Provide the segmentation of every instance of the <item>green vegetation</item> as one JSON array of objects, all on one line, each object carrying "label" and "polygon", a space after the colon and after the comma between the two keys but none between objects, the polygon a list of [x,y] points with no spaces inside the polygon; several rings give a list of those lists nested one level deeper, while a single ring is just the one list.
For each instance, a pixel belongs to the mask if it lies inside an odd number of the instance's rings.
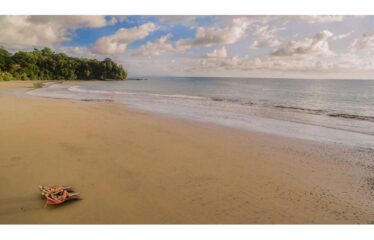
[{"label": "green vegetation", "polygon": [[95,59],[77,58],[68,56],[63,53],[54,53],[50,48],[45,48],[41,50],[35,49],[31,52],[20,51],[13,54],[2,48],[0,48],[0,81],[21,80],[123,80],[127,78],[127,74],[121,65],[117,64],[107,57],[102,62]]},{"label": "green vegetation", "polygon": [[37,89],[38,88],[42,88],[43,87],[43,83],[41,82],[36,82],[34,83],[33,84],[33,88]]}]

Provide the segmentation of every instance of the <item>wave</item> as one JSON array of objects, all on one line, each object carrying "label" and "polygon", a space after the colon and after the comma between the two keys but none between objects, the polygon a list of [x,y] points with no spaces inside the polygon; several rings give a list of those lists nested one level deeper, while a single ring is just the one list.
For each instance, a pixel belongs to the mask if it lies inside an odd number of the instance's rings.
[{"label": "wave", "polygon": [[234,103],[238,103],[242,105],[254,105],[254,103],[250,101],[246,101],[238,99],[227,98],[211,97],[210,100],[217,102],[225,102]]},{"label": "wave", "polygon": [[[310,114],[323,115],[336,118],[352,119],[357,120],[367,121],[374,122],[374,116],[368,116],[360,115],[345,113],[340,113],[330,112],[326,110],[320,109],[316,109],[300,107],[283,105],[275,104],[268,104],[254,103],[254,102],[242,99],[229,98],[213,97],[207,97],[197,96],[178,94],[162,94],[154,93],[136,92],[116,91],[96,90],[92,90],[84,89],[77,85],[68,88],[69,91],[74,92],[87,93],[103,95],[132,95],[167,98],[187,99],[196,100],[208,100],[216,102],[231,103],[243,105],[247,106],[251,106],[256,105],[264,107],[271,107],[276,109],[294,111],[302,113]],[[88,101],[94,101],[94,98],[90,98],[86,99],[81,100]],[[110,99],[106,101],[114,101]],[[102,101],[102,98],[97,100]]]},{"label": "wave", "polygon": [[284,109],[301,112],[312,114],[325,115],[329,116],[330,117],[340,118],[351,119],[359,120],[368,121],[374,122],[374,116],[369,116],[352,114],[344,113],[335,113],[329,112],[325,110],[319,109],[312,109],[299,107],[289,106],[279,105],[275,105],[274,108]]},{"label": "wave", "polygon": [[87,98],[83,98],[81,99],[80,100],[80,101],[93,102],[114,102],[114,100],[112,99],[103,99]]},{"label": "wave", "polygon": [[106,85],[97,86],[73,84],[56,84],[46,87],[29,91],[28,94],[36,96],[87,101],[117,102],[121,104],[125,104],[130,107],[146,111],[169,115],[195,121],[213,123],[225,126],[248,130],[304,139],[330,142],[370,148],[374,149],[374,117],[355,115],[357,113],[336,109],[316,109],[299,107],[292,104],[261,99],[255,100],[244,95],[236,97],[222,96],[207,96],[203,97],[178,94],[164,94],[141,92],[133,92],[122,89],[105,89]]},{"label": "wave", "polygon": [[100,90],[89,90],[83,89],[79,86],[75,85],[76,86],[72,86],[68,88],[69,91],[74,92],[86,93],[99,94],[109,94],[114,93],[110,91]]},{"label": "wave", "polygon": [[141,95],[158,97],[162,97],[179,98],[198,99],[208,99],[207,97],[193,96],[189,95],[175,94],[160,94],[152,93],[136,92],[116,91],[97,90],[93,90],[83,89],[79,86],[78,85],[70,87],[67,89],[72,92],[88,93],[97,94],[104,94],[123,95]]},{"label": "wave", "polygon": [[374,122],[374,116],[355,115],[355,114],[338,113],[329,113],[328,116],[333,117],[341,118],[352,119],[368,121]]},{"label": "wave", "polygon": [[320,115],[326,113],[326,111],[321,109],[314,109],[298,107],[290,106],[278,105],[274,105],[275,108],[282,109],[286,109],[296,111],[304,112],[314,114],[318,114]]},{"label": "wave", "polygon": [[206,100],[210,98],[198,96],[185,95],[181,94],[163,94],[147,93],[140,93],[142,94],[150,96],[163,97],[178,98],[189,99]]}]

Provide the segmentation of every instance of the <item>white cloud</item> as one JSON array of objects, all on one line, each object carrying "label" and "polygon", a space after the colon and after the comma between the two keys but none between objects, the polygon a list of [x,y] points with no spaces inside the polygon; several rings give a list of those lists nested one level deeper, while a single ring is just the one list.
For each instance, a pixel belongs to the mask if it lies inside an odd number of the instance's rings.
[{"label": "white cloud", "polygon": [[344,20],[344,16],[336,15],[306,15],[302,16],[292,16],[291,18],[305,22],[311,24],[323,23],[340,22]]},{"label": "white cloud", "polygon": [[286,74],[287,76],[306,77],[314,76],[315,77],[327,76],[332,77],[345,78],[354,76],[359,77],[364,77],[371,76],[374,72],[374,58],[369,56],[364,57],[356,54],[340,54],[342,55],[330,56],[326,56],[322,58],[310,57],[300,59],[296,58],[276,58],[269,56],[261,58],[250,58],[247,56],[227,56],[224,58],[202,58],[197,61],[195,65],[191,65],[190,72],[198,72],[202,74],[228,74],[226,75],[234,74],[238,76],[252,76],[249,74],[256,74],[264,76],[279,76],[279,74]]},{"label": "white cloud", "polygon": [[275,22],[284,21],[286,18],[284,16],[260,15],[240,16],[231,16],[227,15],[229,16],[216,16],[212,18],[214,18],[214,22],[221,25],[226,26],[231,24],[234,18],[240,19],[248,24],[248,26],[255,25],[259,25],[270,24],[271,22]]},{"label": "white cloud", "polygon": [[255,29],[254,30],[253,35],[258,37],[264,39],[275,37],[276,33],[285,28],[270,27],[269,25],[257,25]]},{"label": "white cloud", "polygon": [[103,37],[99,39],[98,39],[95,44],[90,47],[90,49],[92,53],[105,55],[106,54],[112,55],[113,54],[118,54],[123,53],[126,49],[128,43],[118,41],[114,38],[110,37]]},{"label": "white cloud", "polygon": [[127,45],[137,40],[143,39],[149,35],[152,32],[156,30],[156,25],[153,23],[146,23],[138,27],[128,28],[122,28],[118,30],[112,35],[102,37],[97,40],[95,44],[90,47],[91,51],[96,54],[118,54],[122,53],[127,49]]},{"label": "white cloud", "polygon": [[151,32],[155,31],[157,27],[154,23],[146,23],[137,27],[129,28],[121,28],[113,35],[111,35],[119,41],[128,43],[132,42],[136,40],[142,39],[149,35]]},{"label": "white cloud", "polygon": [[370,50],[374,50],[374,32],[366,32],[368,33],[364,33],[361,37],[354,40],[351,45],[351,49],[354,50],[363,50],[367,49]]},{"label": "white cloud", "polygon": [[256,40],[248,47],[251,49],[271,48],[279,46],[281,43],[278,39],[274,38],[268,38],[270,39]]},{"label": "white cloud", "polygon": [[182,39],[177,41],[173,43],[170,38],[171,38],[171,34],[166,34],[168,35],[163,36],[157,40],[156,40],[152,42],[148,42],[141,46],[133,55],[138,56],[158,56],[164,53],[169,52],[176,52],[180,53],[185,51],[191,48],[191,44],[192,44],[191,40],[187,39]]},{"label": "white cloud", "polygon": [[176,41],[175,45],[176,51],[180,52],[184,52],[191,48],[193,43],[193,40],[191,39],[181,39],[177,41]]},{"label": "white cloud", "polygon": [[228,26],[223,28],[209,27],[201,27],[197,28],[196,36],[193,44],[200,45],[210,46],[215,44],[220,45],[224,45],[233,44],[243,38],[250,23],[244,18],[234,18]]},{"label": "white cloud", "polygon": [[307,58],[299,60],[294,58],[271,58],[273,57],[256,58],[252,59],[247,56],[228,56],[224,58],[214,58],[216,59],[205,58],[199,59],[196,65],[192,66],[194,71],[215,73],[225,71],[235,72],[236,74],[241,73],[250,73],[256,71],[263,71],[264,73],[275,72],[279,72],[298,73],[302,72],[317,73],[323,72],[333,68],[338,67],[338,65],[329,61],[321,61],[320,59],[312,58]]},{"label": "white cloud", "polygon": [[61,52],[67,54],[67,55],[82,58],[101,58],[103,57],[93,54],[88,48],[84,47],[61,47],[54,50],[57,52]]},{"label": "white cloud", "polygon": [[0,16],[0,45],[10,49],[24,49],[47,46],[52,47],[56,47],[63,42],[71,39],[71,31],[82,27],[97,28],[105,26],[109,24],[113,24],[113,19],[106,20],[104,16]]},{"label": "white cloud", "polygon": [[314,56],[333,55],[329,48],[328,41],[333,35],[330,31],[325,30],[318,33],[311,38],[306,38],[302,40],[298,41],[290,41],[284,46],[272,52],[271,56],[276,57],[303,57]]},{"label": "white cloud", "polygon": [[332,37],[332,40],[341,40],[346,38],[350,36],[351,36],[354,31],[349,31],[351,32],[343,33],[345,34],[336,35]]},{"label": "white cloud", "polygon": [[284,29],[282,28],[271,27],[268,25],[259,25],[261,26],[256,26],[255,31],[254,29],[253,35],[257,37],[258,39],[253,42],[249,47],[251,49],[271,48],[279,46],[281,43],[276,34],[279,31]]},{"label": "white cloud", "polygon": [[209,58],[223,58],[227,57],[227,52],[225,47],[223,45],[223,47],[216,49],[215,48],[212,52],[208,53],[207,53],[206,57]]},{"label": "white cloud", "polygon": [[359,71],[363,71],[374,70],[374,58],[370,55],[364,55],[366,56],[356,54],[354,53],[345,53],[340,55],[338,61],[335,62],[334,66],[337,68],[342,69],[346,69]]},{"label": "white cloud", "polygon": [[165,52],[171,51],[175,50],[174,49],[173,45],[170,39],[171,35],[169,34],[164,36],[153,42],[148,42],[140,47],[139,51],[136,52],[135,55],[148,56],[156,56],[160,55]]},{"label": "white cloud", "polygon": [[246,58],[244,57],[245,58],[241,58],[238,56],[235,56],[231,57],[227,57],[221,61],[223,62],[220,63],[220,67],[221,66],[228,68],[233,68],[231,67],[235,68],[235,67],[240,65],[241,61],[242,61]]},{"label": "white cloud", "polygon": [[[203,26],[197,29],[195,38],[183,39],[171,44],[173,48],[169,47],[167,51],[175,52],[176,46],[184,47],[188,49],[192,47],[195,54],[181,61],[179,56],[172,61],[166,56],[151,59],[155,63],[160,60],[167,64],[166,71],[175,70],[181,75],[210,76],[261,76],[265,77],[274,76],[310,77],[349,78],[373,76],[374,70],[374,59],[371,55],[369,50],[374,50],[374,33],[367,33],[353,42],[352,47],[355,51],[347,51],[346,41],[336,42],[353,36],[353,30],[355,25],[351,27],[348,17],[342,16],[299,16],[266,18],[259,16],[259,18],[243,17],[235,17],[235,21],[230,17],[225,17],[220,20],[214,21],[215,25]],[[301,38],[305,33],[314,31],[317,26],[311,26],[307,24],[321,24],[339,22],[347,22],[346,33],[335,35],[327,30],[319,32],[306,38]],[[244,44],[244,38],[250,34],[256,38],[249,47],[253,48],[272,48],[277,47],[277,49],[267,54],[263,51],[254,53],[246,49],[240,52],[239,45],[230,47],[231,52],[236,54],[232,56],[227,52],[226,45],[238,43],[242,38]],[[193,58],[193,56],[200,55],[204,48],[200,46],[218,46],[200,58]],[[290,39],[283,45],[277,32],[285,29],[285,34],[281,35]],[[339,32],[343,28],[330,24],[329,29]],[[330,44],[332,45],[334,52],[330,49]],[[301,32],[299,27],[305,28]],[[158,64],[157,70],[162,68]],[[257,55],[262,53],[266,55]]]},{"label": "white cloud", "polygon": [[198,60],[198,64],[194,65],[195,71],[215,73],[219,71],[232,71],[237,73],[254,72],[286,72],[289,74],[303,73],[314,74],[326,74],[334,72],[351,72],[363,70],[370,71],[374,71],[374,58],[364,58],[355,54],[335,54],[330,51],[328,44],[328,40],[334,36],[331,32],[326,30],[316,34],[312,37],[297,41],[291,41],[282,47],[266,56],[262,57],[251,58],[248,56],[228,56],[226,51],[224,54],[219,54],[219,48],[210,53],[211,57],[206,57]]},{"label": "white cloud", "polygon": [[[230,21],[226,27],[211,27],[205,26],[197,28],[195,38],[183,39],[177,41],[175,46],[181,50],[186,50],[190,48],[195,45],[203,45],[207,47],[214,45],[228,45],[233,44],[237,42],[242,39],[245,35],[248,27],[251,21],[250,21],[245,17],[234,18],[234,19],[230,18]],[[226,20],[226,17],[220,17]]]},{"label": "white cloud", "polygon": [[74,29],[82,27],[87,27],[96,28],[103,27],[107,25],[112,25],[116,23],[116,19],[114,18],[109,18],[108,20],[103,16],[82,15],[60,16],[55,16],[49,15],[51,16],[43,15],[32,15],[27,17],[29,21],[29,22],[39,24],[48,23],[52,23],[55,25],[59,25],[70,29]]}]

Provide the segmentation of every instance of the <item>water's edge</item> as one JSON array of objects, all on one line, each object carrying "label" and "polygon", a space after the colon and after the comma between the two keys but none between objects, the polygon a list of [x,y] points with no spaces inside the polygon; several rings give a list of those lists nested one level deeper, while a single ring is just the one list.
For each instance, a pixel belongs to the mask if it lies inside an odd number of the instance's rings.
[{"label": "water's edge", "polygon": [[[97,90],[89,90],[77,84],[51,84],[43,88],[30,91],[26,93],[33,96],[72,99],[87,101],[113,101],[124,104],[132,108],[139,109],[150,112],[169,115],[196,121],[219,124],[219,125],[247,130],[274,134],[289,137],[338,144],[363,148],[374,149],[374,134],[367,129],[353,128],[345,122],[357,117],[347,116],[335,116],[338,120],[339,125],[323,124],[326,122],[324,118],[332,117],[327,114],[320,114],[319,110],[307,109],[295,109],[279,105],[273,107],[281,110],[275,113],[271,110],[265,109],[250,102],[238,102],[234,100],[221,99],[175,94],[171,95],[134,92]],[[371,119],[368,121],[362,121],[371,126]]]}]

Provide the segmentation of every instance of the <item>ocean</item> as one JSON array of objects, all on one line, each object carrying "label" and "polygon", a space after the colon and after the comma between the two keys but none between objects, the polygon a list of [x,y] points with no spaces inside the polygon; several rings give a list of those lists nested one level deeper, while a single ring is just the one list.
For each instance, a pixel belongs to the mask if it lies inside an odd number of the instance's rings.
[{"label": "ocean", "polygon": [[319,80],[297,79],[234,78],[178,77],[151,77],[145,80],[72,82],[60,84],[51,84],[44,88],[32,91],[28,94],[47,97],[79,99],[84,100],[113,101],[125,104],[130,107],[142,110],[190,120],[212,123],[224,126],[302,139],[374,149],[374,81],[366,80]]}]

